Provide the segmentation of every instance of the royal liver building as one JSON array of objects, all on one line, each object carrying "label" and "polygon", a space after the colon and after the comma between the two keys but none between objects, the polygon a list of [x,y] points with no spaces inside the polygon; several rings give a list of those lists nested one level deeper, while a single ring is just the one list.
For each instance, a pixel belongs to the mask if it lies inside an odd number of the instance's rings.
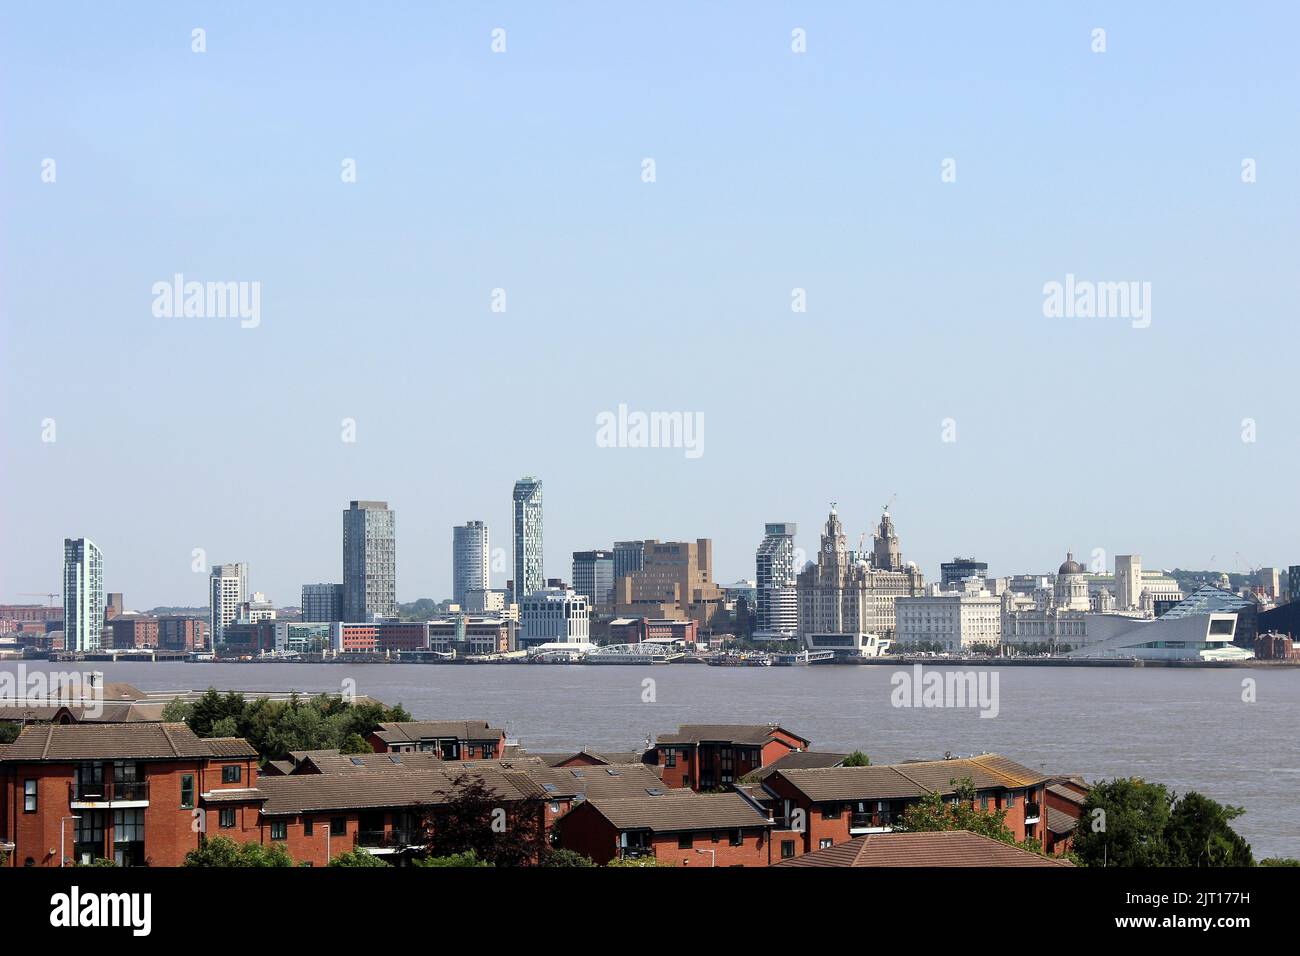
[{"label": "royal liver building", "polygon": [[816,564],[807,566],[797,578],[799,622],[799,634],[811,646],[827,648],[836,646],[836,637],[846,652],[861,647],[863,637],[870,635],[892,640],[895,629],[895,600],[900,597],[921,596],[923,589],[923,576],[913,563],[903,564],[899,541],[890,515],[884,511],[873,539],[872,552],[849,550],[842,526],[833,503],[824,528]]}]

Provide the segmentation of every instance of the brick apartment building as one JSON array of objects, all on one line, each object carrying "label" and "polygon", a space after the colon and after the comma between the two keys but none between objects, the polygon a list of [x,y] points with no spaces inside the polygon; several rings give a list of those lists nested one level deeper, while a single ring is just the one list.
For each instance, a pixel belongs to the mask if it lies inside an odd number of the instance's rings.
[{"label": "brick apartment building", "polygon": [[158,617],[158,647],[161,649],[188,653],[208,649],[208,622],[201,619],[177,615],[170,615]]},{"label": "brick apartment building", "polygon": [[893,765],[776,770],[760,784],[764,799],[778,823],[796,828],[795,811],[802,811],[805,831],[794,838],[794,845],[782,847],[782,857],[789,858],[844,843],[860,835],[888,830],[900,820],[905,808],[932,793],[951,798],[962,781],[969,778],[975,789],[974,806],[984,810],[1006,810],[1005,822],[1018,842],[1032,837],[1047,847],[1046,829],[1042,824],[1044,785],[1050,778],[994,753],[970,758],[911,762]]},{"label": "brick apartment building", "polygon": [[649,755],[652,762],[660,766],[665,786],[684,787],[702,791],[728,787],[746,775],[770,764],[791,751],[808,749],[810,741],[775,724],[752,725],[681,725],[676,733],[659,735]]},{"label": "brick apartment building", "polygon": [[15,742],[0,749],[0,842],[8,844],[12,866],[58,866],[62,863],[108,858],[125,865],[177,866],[199,842],[195,811],[255,782],[257,761],[255,751],[241,739],[200,739],[184,724],[156,723],[118,724],[51,724],[25,726]]},{"label": "brick apartment building", "polygon": [[421,751],[438,753],[445,760],[469,760],[502,758],[505,748],[505,730],[491,727],[488,722],[476,720],[383,722],[368,738],[371,745],[379,753],[393,752],[398,753]]},{"label": "brick apartment building", "polygon": [[1069,851],[1072,845],[1074,832],[1079,820],[1090,789],[1083,781],[1077,778],[1054,778],[1045,788],[1044,800],[1046,851],[1058,856]]},{"label": "brick apartment building", "polygon": [[639,795],[611,797],[593,796],[580,803],[560,819],[555,829],[559,846],[585,855],[601,866],[615,859],[654,857],[658,862],[684,866],[767,866],[774,862],[771,855],[773,822],[739,793],[702,794],[686,789],[651,788]]},{"label": "brick apartment building", "polygon": [[129,649],[158,648],[159,644],[159,622],[157,618],[145,615],[129,614],[117,616],[106,623],[106,628],[109,632],[108,638],[111,642],[111,647],[118,650]]}]

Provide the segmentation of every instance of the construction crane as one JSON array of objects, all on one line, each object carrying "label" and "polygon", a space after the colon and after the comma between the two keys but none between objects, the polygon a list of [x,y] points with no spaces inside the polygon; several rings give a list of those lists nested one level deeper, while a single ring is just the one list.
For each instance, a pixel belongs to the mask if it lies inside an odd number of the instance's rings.
[{"label": "construction crane", "polygon": [[886,503],[882,508],[882,513],[888,513],[889,509],[897,497],[897,493],[893,493],[889,499]]},{"label": "construction crane", "polygon": [[20,596],[46,596],[48,600],[48,606],[52,607],[56,606],[54,603],[54,598],[62,596],[60,592],[20,592]]}]

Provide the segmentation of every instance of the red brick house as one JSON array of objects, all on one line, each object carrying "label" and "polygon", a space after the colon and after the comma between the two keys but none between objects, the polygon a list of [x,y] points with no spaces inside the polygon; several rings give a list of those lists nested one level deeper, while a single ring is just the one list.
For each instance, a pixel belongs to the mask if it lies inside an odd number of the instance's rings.
[{"label": "red brick house", "polygon": [[384,722],[367,738],[376,752],[433,752],[448,760],[465,760],[492,759],[503,757],[505,748],[505,731],[480,720],[455,720],[449,721]]},{"label": "red brick house", "polygon": [[651,761],[661,767],[661,775],[666,787],[686,787],[701,791],[729,788],[735,781],[793,751],[809,749],[810,741],[775,724],[752,725],[681,725],[676,733],[659,735],[649,755]]},{"label": "red brick house", "polygon": [[592,796],[577,805],[557,822],[556,835],[558,846],[583,854],[601,866],[615,859],[654,857],[658,862],[684,866],[766,866],[773,862],[771,833],[774,823],[739,793],[703,794],[685,789],[650,789],[636,796]]},{"label": "red brick house", "polygon": [[994,753],[970,758],[911,762],[893,765],[776,770],[760,784],[770,799],[773,816],[780,825],[802,832],[802,854],[847,842],[857,836],[890,830],[898,821],[906,807],[935,792],[947,799],[954,798],[959,783],[968,778],[975,788],[974,807],[986,810],[1006,810],[1005,823],[1018,841],[1034,837],[1046,847],[1045,828],[1042,824],[1044,789],[1048,777]]},{"label": "red brick house", "polygon": [[89,862],[103,857],[123,865],[178,866],[187,852],[199,845],[201,823],[196,815],[213,799],[220,800],[256,784],[257,755],[245,741],[236,739],[199,739],[185,724],[139,723],[135,724],[55,724],[26,726],[14,743],[0,749],[0,841],[11,845],[11,866],[59,866],[63,862]]},{"label": "red brick house", "polygon": [[1056,778],[1045,787],[1044,807],[1047,851],[1057,855],[1067,853],[1071,848],[1075,829],[1078,823],[1090,789],[1083,781],[1077,778]]}]

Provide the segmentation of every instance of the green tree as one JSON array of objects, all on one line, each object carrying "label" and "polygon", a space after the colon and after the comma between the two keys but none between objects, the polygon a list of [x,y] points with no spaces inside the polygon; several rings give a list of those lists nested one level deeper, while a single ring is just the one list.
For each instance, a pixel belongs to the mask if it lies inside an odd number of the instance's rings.
[{"label": "green tree", "polygon": [[1136,778],[1118,778],[1093,785],[1084,803],[1074,833],[1072,850],[1080,862],[1088,866],[1155,867],[1166,865],[1169,856],[1165,835],[1173,800],[1166,787]]},{"label": "green tree", "polygon": [[465,852],[441,856],[416,857],[412,862],[416,867],[458,867],[491,868],[493,864],[479,858],[472,849]]},{"label": "green tree", "polygon": [[342,754],[347,755],[369,754],[374,752],[373,748],[367,740],[359,734],[355,733],[350,733],[343,741],[339,749]]},{"label": "green tree", "polygon": [[1257,865],[1261,867],[1300,867],[1300,859],[1280,857],[1272,857],[1259,860]]},{"label": "green tree", "polygon": [[161,717],[162,721],[171,723],[182,722],[189,723],[193,712],[193,705],[178,698],[174,698],[164,706]]},{"label": "green tree", "polygon": [[0,723],[0,745],[11,743],[20,735],[22,728],[22,723],[6,721]]},{"label": "green tree", "polygon": [[452,781],[450,799],[425,814],[421,827],[426,855],[436,857],[453,855],[471,851],[479,858],[499,867],[532,865],[539,862],[549,850],[540,827],[523,820],[509,817],[500,799],[485,783],[481,776],[462,773]]},{"label": "green tree", "polygon": [[183,865],[189,867],[293,867],[293,862],[285,848],[279,843],[266,847],[253,843],[238,843],[226,837],[215,837],[205,840],[201,846],[187,853]]},{"label": "green tree", "polygon": [[545,867],[595,867],[593,861],[586,856],[568,849],[553,849],[543,857],[541,865]]},{"label": "green tree", "polygon": [[906,808],[895,829],[904,832],[924,832],[966,830],[1037,853],[1042,854],[1042,847],[1032,839],[1017,843],[1013,833],[1005,822],[1007,810],[985,810],[974,806],[976,791],[972,780],[968,777],[949,781],[955,792],[947,802],[939,793],[930,793]]},{"label": "green tree", "polygon": [[333,856],[328,865],[332,867],[380,868],[389,868],[389,864],[381,858],[359,847],[358,847],[343,853]]},{"label": "green tree", "polygon": [[1190,791],[1178,800],[1171,810],[1164,834],[1169,866],[1202,867],[1246,867],[1254,864],[1250,845],[1230,827],[1230,821],[1246,812],[1242,808],[1223,805],[1195,791]]},{"label": "green tree", "polygon": [[644,856],[640,857],[614,858],[605,865],[609,867],[669,867],[677,865],[668,861],[661,861],[652,856]]},{"label": "green tree", "polygon": [[845,758],[842,765],[846,767],[863,767],[870,766],[871,762],[869,756],[860,750],[855,750]]}]

